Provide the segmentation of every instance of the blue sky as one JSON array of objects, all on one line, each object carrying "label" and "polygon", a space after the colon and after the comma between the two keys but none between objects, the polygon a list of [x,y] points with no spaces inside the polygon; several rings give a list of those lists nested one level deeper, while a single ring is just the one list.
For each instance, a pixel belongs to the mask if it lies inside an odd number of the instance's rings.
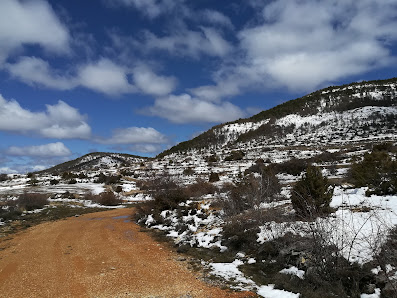
[{"label": "blue sky", "polygon": [[146,156],[152,156],[217,124],[249,116],[288,100],[293,99],[323,87],[363,80],[384,79],[396,76],[397,38],[397,0],[333,0],[327,1],[305,0],[244,1],[222,0],[107,0],[87,1],[65,0],[0,0],[0,172],[24,172],[41,169],[95,151],[122,152]]}]

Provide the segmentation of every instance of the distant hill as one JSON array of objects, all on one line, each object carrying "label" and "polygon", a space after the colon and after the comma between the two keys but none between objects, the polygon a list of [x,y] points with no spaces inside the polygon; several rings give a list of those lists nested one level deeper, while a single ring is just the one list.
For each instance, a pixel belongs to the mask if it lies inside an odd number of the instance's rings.
[{"label": "distant hill", "polygon": [[96,168],[101,169],[108,169],[114,167],[129,166],[146,161],[148,158],[133,155],[118,153],[114,153],[97,152],[93,153],[90,153],[76,159],[69,161],[60,164],[45,170],[36,173],[61,173],[69,171],[73,171],[92,170]]},{"label": "distant hill", "polygon": [[202,149],[217,150],[224,148],[238,148],[242,146],[271,146],[280,145],[284,146],[345,144],[363,141],[380,141],[397,140],[397,77],[392,79],[363,82],[358,82],[340,86],[332,86],[312,93],[297,99],[288,101],[273,108],[259,113],[251,117],[215,126],[193,139],[179,144],[159,154],[159,158],[175,153],[183,153],[192,150]]}]

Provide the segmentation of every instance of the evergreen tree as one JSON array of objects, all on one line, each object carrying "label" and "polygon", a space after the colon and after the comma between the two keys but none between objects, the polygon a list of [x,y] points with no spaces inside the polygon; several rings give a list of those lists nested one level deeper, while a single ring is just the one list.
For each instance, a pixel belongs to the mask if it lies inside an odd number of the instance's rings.
[{"label": "evergreen tree", "polygon": [[306,171],[301,180],[298,181],[292,189],[291,198],[292,203],[297,215],[304,217],[314,217],[322,214],[329,213],[330,209],[329,205],[331,201],[333,193],[333,189],[330,185],[327,178],[322,175],[320,168],[313,166],[309,166]]}]

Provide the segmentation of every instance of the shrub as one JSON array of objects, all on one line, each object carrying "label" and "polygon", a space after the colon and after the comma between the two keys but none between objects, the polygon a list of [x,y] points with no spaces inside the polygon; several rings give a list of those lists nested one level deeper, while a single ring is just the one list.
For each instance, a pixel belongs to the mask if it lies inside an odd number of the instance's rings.
[{"label": "shrub", "polygon": [[7,181],[8,179],[8,175],[6,174],[0,174],[0,182],[3,181]]},{"label": "shrub", "polygon": [[209,182],[216,182],[220,180],[219,175],[218,173],[211,172],[209,178]]},{"label": "shrub", "polygon": [[48,196],[44,194],[35,193],[31,193],[23,192],[25,193],[21,194],[17,200],[17,204],[20,208],[28,211],[36,209],[40,209],[44,207],[48,202]]},{"label": "shrub", "polygon": [[253,174],[247,176],[231,190],[228,199],[224,201],[224,211],[226,215],[233,215],[238,214],[246,210],[254,209],[258,209],[261,203],[273,201],[281,191],[281,187],[278,179],[270,169],[265,170],[259,176],[251,175]]},{"label": "shrub", "polygon": [[212,155],[207,157],[206,160],[207,162],[211,163],[219,161],[218,160],[218,156],[217,158],[216,154],[214,154]]},{"label": "shrub", "polygon": [[59,184],[59,180],[53,179],[51,180],[50,181],[50,185],[55,185]]},{"label": "shrub", "polygon": [[87,175],[85,173],[81,172],[78,176],[79,179],[83,179],[87,178]]},{"label": "shrub", "polygon": [[145,188],[151,196],[152,196],[153,200],[146,203],[137,207],[135,215],[136,220],[143,218],[147,215],[152,214],[156,216],[165,210],[180,209],[179,203],[185,202],[189,199],[189,195],[186,188],[181,187],[173,180],[168,176],[163,176],[146,182],[141,188],[141,189]]},{"label": "shrub", "polygon": [[232,151],[229,156],[225,157],[224,161],[231,161],[242,160],[245,155],[241,150],[237,150],[239,151]]},{"label": "shrub", "polygon": [[38,182],[39,182],[36,178],[32,177],[28,182],[30,186],[37,186]]},{"label": "shrub", "polygon": [[212,184],[201,179],[197,179],[196,183],[190,185],[186,187],[186,192],[187,196],[192,197],[198,197],[202,196],[206,194],[214,194],[217,188]]},{"label": "shrub", "polygon": [[368,186],[369,188],[367,195],[373,194],[382,195],[397,194],[397,160],[393,161],[387,152],[383,151],[374,151],[370,154],[365,154],[364,158],[361,162],[353,163],[351,167],[349,175],[352,183],[357,187],[361,187]]},{"label": "shrub", "polygon": [[225,240],[224,243],[230,248],[236,251],[243,250],[245,251],[254,249],[257,245],[257,234],[259,231],[259,223],[251,217],[251,214],[244,214],[231,217],[229,219],[225,224],[223,228],[223,236]]},{"label": "shrub", "polygon": [[189,167],[189,168],[184,169],[183,174],[189,176],[194,175],[195,172],[194,169],[193,169]]},{"label": "shrub", "polygon": [[291,193],[291,198],[292,204],[298,216],[306,217],[314,217],[318,215],[329,213],[330,209],[329,205],[331,201],[333,193],[333,189],[328,182],[328,179],[322,175],[320,167],[309,166],[301,179],[294,186]]},{"label": "shrub", "polygon": [[68,184],[76,184],[77,183],[76,179],[72,178],[74,179],[69,180]]},{"label": "shrub", "polygon": [[308,166],[308,161],[303,159],[292,158],[292,159],[283,163],[277,164],[272,164],[271,166],[276,173],[285,173],[296,176],[301,174]]},{"label": "shrub", "polygon": [[263,172],[264,171],[266,167],[264,163],[263,159],[258,159],[254,164],[247,169],[245,170],[244,175],[247,175],[253,173],[259,173],[259,174]]},{"label": "shrub", "polygon": [[95,181],[95,183],[103,183],[107,185],[114,184],[116,184],[120,182],[121,177],[122,176],[118,175],[113,176],[113,175],[108,176],[102,173],[100,173]]},{"label": "shrub", "polygon": [[71,172],[63,172],[62,177],[62,179],[67,180],[73,179],[74,178],[78,178],[78,175]]},{"label": "shrub", "polygon": [[102,205],[107,206],[114,206],[119,205],[123,202],[122,201],[120,198],[116,197],[114,193],[112,191],[108,190],[98,195],[87,194],[85,197],[85,199],[89,199]]}]

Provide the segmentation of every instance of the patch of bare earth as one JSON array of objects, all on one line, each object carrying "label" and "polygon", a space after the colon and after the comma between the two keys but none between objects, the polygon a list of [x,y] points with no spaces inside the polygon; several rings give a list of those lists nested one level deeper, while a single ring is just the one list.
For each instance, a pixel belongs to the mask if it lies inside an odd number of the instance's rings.
[{"label": "patch of bare earth", "polygon": [[78,217],[38,225],[16,235],[10,240],[0,240],[0,296],[7,297],[154,297],[248,297],[249,293],[236,293],[211,286],[203,282],[182,263],[176,261],[176,255],[165,244],[157,243],[146,233],[140,231],[140,227],[128,220],[134,209],[118,209],[109,211],[88,214]]}]

